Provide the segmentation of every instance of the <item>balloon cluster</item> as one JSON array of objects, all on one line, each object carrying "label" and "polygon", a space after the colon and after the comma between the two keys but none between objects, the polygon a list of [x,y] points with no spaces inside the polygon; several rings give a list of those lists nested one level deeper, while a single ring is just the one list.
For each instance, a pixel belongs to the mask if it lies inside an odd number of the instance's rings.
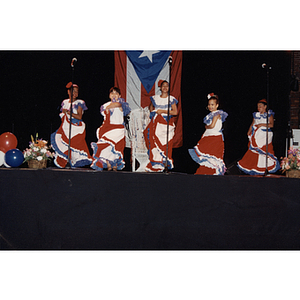
[{"label": "balloon cluster", "polygon": [[3,164],[7,167],[18,167],[22,164],[24,160],[24,156],[22,152],[18,149],[16,148],[18,143],[17,139],[15,135],[9,132],[6,132],[0,135],[0,166],[4,165]]}]

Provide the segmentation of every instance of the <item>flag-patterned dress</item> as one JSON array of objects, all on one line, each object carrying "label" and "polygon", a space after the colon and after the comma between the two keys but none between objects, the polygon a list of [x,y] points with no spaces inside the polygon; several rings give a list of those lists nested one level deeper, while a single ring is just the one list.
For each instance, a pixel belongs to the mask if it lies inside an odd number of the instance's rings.
[{"label": "flag-patterned dress", "polygon": [[[253,115],[254,122],[252,127],[252,131],[250,136],[248,136],[249,140],[249,148],[248,150],[240,161],[238,161],[237,165],[241,170],[247,174],[252,175],[263,175],[266,170],[266,126],[257,127],[258,124],[267,124],[267,113],[261,114],[258,112],[254,112]],[[280,167],[279,160],[275,157],[272,142],[273,134],[270,128],[268,130],[268,158],[267,169],[269,173],[275,173]],[[275,113],[271,110],[269,110],[269,117]]]},{"label": "flag-patterned dress", "polygon": [[[118,170],[122,170],[125,166],[123,155],[125,144],[125,133],[124,116],[130,113],[130,109],[128,104],[122,97],[117,100],[109,101],[101,106],[100,112],[104,118],[102,125],[97,129],[96,134],[98,139],[97,143],[93,142],[91,146],[93,150],[93,156],[92,154],[93,161],[90,167],[96,170],[101,171],[104,169],[108,168],[107,161],[113,169],[114,167]],[[118,107],[109,109],[107,112],[106,109],[111,103],[116,101],[120,102],[122,106],[122,110]]]},{"label": "flag-patterned dress", "polygon": [[220,115],[222,118],[218,118],[214,128],[206,129],[200,140],[194,148],[188,150],[190,155],[194,161],[200,165],[195,174],[210,175],[224,175],[226,168],[223,160],[224,150],[224,144],[222,130],[222,123],[224,122],[228,115],[227,113],[221,110],[217,110],[210,113],[204,118],[204,122],[206,125],[210,125],[212,121],[214,116]]},{"label": "flag-patterned dress", "polygon": [[[70,115],[61,112],[64,108],[70,111],[70,100],[68,99],[62,100],[60,117],[61,119],[61,124],[58,130],[51,134],[51,143],[52,147],[55,151],[55,155],[54,162],[56,166],[60,168],[64,168],[68,161],[69,130],[70,124]],[[81,167],[91,164],[92,160],[88,147],[85,140],[86,134],[85,127],[85,123],[81,120],[76,119],[72,117],[71,133],[70,152],[71,159],[70,162],[72,168]],[[72,105],[72,110],[74,114],[77,114],[78,107],[80,106],[84,112],[87,108],[84,100],[76,99]]]},{"label": "flag-patterned dress", "polygon": [[[153,105],[154,109],[150,114],[150,122],[144,131],[144,135],[146,146],[148,150],[149,159],[150,161],[147,165],[145,169],[148,172],[163,172],[165,168],[166,158],[167,162],[168,170],[173,168],[172,152],[173,144],[173,139],[175,131],[175,125],[173,119],[171,115],[169,117],[169,123],[168,146],[168,155],[166,155],[167,149],[167,114],[157,114],[156,111],[160,109],[164,110],[168,110],[168,98],[163,98],[159,95],[155,95],[150,98]],[[170,97],[170,111],[172,105],[178,103],[178,100],[171,96]]]}]

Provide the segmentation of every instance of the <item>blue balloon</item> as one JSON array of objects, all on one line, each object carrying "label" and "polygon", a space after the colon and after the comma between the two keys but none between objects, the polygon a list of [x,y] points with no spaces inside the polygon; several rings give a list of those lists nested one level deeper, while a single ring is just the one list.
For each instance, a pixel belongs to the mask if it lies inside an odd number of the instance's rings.
[{"label": "blue balloon", "polygon": [[5,160],[6,164],[10,166],[11,167],[16,167],[20,166],[23,162],[24,160],[24,156],[22,152],[18,149],[10,149],[12,150],[8,150],[5,154]]}]

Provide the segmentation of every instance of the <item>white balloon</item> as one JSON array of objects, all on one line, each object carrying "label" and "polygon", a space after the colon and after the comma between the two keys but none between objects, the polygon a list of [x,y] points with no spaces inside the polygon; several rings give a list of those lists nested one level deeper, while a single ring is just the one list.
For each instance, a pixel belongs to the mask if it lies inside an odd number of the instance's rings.
[{"label": "white balloon", "polygon": [[3,151],[0,151],[0,165],[1,167],[4,163],[4,161],[5,153]]},{"label": "white balloon", "polygon": [[8,165],[5,160],[5,156],[4,158],[4,166],[8,168],[10,168],[12,167]]}]

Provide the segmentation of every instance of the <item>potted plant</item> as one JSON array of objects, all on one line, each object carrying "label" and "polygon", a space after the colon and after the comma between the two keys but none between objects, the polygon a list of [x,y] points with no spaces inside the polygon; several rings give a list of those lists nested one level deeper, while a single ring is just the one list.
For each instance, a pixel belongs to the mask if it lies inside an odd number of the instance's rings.
[{"label": "potted plant", "polygon": [[298,178],[300,178],[300,153],[299,149],[291,147],[288,151],[287,156],[287,157],[282,158],[281,165],[281,169],[283,173],[285,172],[287,177]]},{"label": "potted plant", "polygon": [[27,162],[29,168],[39,169],[46,168],[47,166],[47,160],[51,160],[52,157],[53,159],[53,153],[51,152],[50,151],[46,141],[42,139],[38,139],[38,133],[37,132],[36,137],[35,141],[32,135],[31,136],[31,142],[29,142],[29,148],[26,148],[23,152],[24,158],[24,162]]}]

